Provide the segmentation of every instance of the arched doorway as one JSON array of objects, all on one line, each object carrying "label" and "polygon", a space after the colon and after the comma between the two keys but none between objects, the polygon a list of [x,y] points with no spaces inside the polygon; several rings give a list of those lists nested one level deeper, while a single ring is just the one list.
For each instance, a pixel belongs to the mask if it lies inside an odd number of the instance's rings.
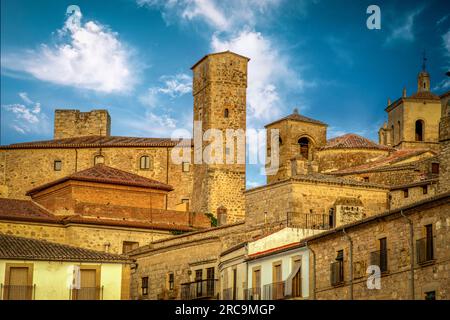
[{"label": "arched doorway", "polygon": [[417,120],[415,124],[415,140],[418,141],[424,141],[424,124],[423,120]]},{"label": "arched doorway", "polygon": [[299,148],[300,146],[300,153],[304,158],[309,159],[310,142],[308,138],[304,137],[298,140]]}]

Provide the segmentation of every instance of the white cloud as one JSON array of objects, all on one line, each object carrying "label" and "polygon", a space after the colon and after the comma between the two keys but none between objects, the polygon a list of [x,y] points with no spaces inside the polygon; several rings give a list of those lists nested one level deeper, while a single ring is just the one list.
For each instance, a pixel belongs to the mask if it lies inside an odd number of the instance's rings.
[{"label": "white cloud", "polygon": [[402,23],[392,30],[392,33],[388,36],[386,40],[386,45],[396,40],[400,40],[412,42],[415,39],[414,30],[413,31],[415,18],[422,12],[424,7],[416,9],[415,11],[408,13],[402,21]]},{"label": "white cloud", "polygon": [[166,113],[161,115],[155,113],[151,111],[147,111],[142,119],[137,120],[135,116],[131,119],[124,119],[118,120],[123,123],[123,126],[127,128],[128,131],[133,131],[138,134],[147,136],[156,137],[170,137],[174,130],[176,130],[178,121]]},{"label": "white cloud", "polygon": [[31,100],[26,92],[22,92],[18,95],[24,102],[24,104],[20,103],[10,104],[2,106],[4,109],[12,114],[14,118],[12,123],[10,125],[14,130],[22,134],[33,133],[49,133],[50,123],[48,118],[41,110],[41,105],[39,102],[35,102]]},{"label": "white cloud", "polygon": [[82,14],[77,10],[67,18],[62,29],[56,31],[57,44],[51,46],[43,44],[36,50],[30,50],[23,52],[16,52],[2,56],[2,68],[25,73],[43,81],[63,85],[109,93],[114,92],[125,92],[131,90],[137,79],[135,68],[132,62],[132,50],[124,45],[118,38],[118,34],[112,31],[107,27],[97,22],[91,21],[82,24]]},{"label": "white cloud", "polygon": [[282,84],[291,85],[299,89],[304,88],[304,82],[289,68],[288,59],[280,54],[277,48],[269,38],[265,37],[259,32],[244,30],[231,37],[225,38],[221,37],[217,34],[213,35],[211,42],[211,49],[216,52],[229,50],[248,57],[251,59],[248,67],[248,86],[247,93],[248,115],[250,119],[269,120],[280,115],[282,103],[279,92],[279,88]]},{"label": "white cloud", "polygon": [[450,57],[450,30],[442,36],[444,48],[446,49],[446,55]]},{"label": "white cloud", "polygon": [[161,102],[161,95],[167,95],[173,99],[180,97],[191,92],[192,90],[192,77],[186,74],[178,74],[174,75],[167,75],[160,77],[161,86],[150,87],[139,99],[143,104],[152,108],[157,107]]},{"label": "white cloud", "polygon": [[229,0],[225,1],[217,0],[137,0],[138,5],[161,10],[164,18],[168,22],[176,21],[180,18],[186,21],[203,21],[217,30],[224,31],[229,31],[243,24],[251,26],[254,26],[259,19],[264,19],[276,9],[283,0],[249,0],[245,1],[237,0]]}]

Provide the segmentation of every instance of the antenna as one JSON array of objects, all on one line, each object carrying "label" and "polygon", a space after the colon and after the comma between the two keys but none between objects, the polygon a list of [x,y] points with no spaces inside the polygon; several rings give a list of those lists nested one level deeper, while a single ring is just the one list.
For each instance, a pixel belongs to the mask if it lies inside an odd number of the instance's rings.
[{"label": "antenna", "polygon": [[426,52],[424,49],[423,54],[423,58],[422,71],[426,71],[426,63],[427,59],[426,56]]}]

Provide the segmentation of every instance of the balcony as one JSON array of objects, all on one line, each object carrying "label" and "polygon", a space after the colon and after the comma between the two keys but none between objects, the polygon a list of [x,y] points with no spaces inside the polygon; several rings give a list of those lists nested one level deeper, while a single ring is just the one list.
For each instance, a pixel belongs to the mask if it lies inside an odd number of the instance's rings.
[{"label": "balcony", "polygon": [[380,251],[375,251],[370,253],[370,265],[374,265],[379,266],[381,273],[384,273],[388,271],[388,265],[387,261],[388,257],[387,250],[382,250]]},{"label": "balcony", "polygon": [[0,300],[34,300],[35,298],[35,293],[36,285],[29,286],[23,285],[0,285]]},{"label": "balcony", "polygon": [[70,292],[70,299],[73,300],[103,300],[103,286],[101,287],[84,287],[77,289],[71,289]]},{"label": "balcony", "polygon": [[287,215],[287,226],[290,227],[303,229],[324,230],[328,230],[332,228],[334,223],[332,217],[328,214],[303,213],[296,212],[289,212]]},{"label": "balcony", "polygon": [[244,299],[247,300],[261,300],[261,287],[258,287],[254,288],[244,289]]},{"label": "balcony", "polygon": [[264,284],[263,291],[263,299],[266,300],[279,300],[287,298],[285,294],[285,283],[284,281],[282,282],[278,282],[265,285]]},{"label": "balcony", "polygon": [[202,280],[181,284],[181,300],[207,299],[213,299],[217,298],[217,287],[218,279],[205,279],[207,280]]},{"label": "balcony", "polygon": [[417,263],[421,265],[431,263],[434,261],[434,243],[433,238],[423,238],[416,241],[417,259]]}]

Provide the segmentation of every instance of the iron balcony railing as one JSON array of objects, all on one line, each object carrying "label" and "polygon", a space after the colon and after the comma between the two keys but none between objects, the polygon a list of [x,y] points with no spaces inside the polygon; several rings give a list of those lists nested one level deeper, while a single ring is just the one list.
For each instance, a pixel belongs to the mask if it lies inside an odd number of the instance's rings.
[{"label": "iron balcony railing", "polygon": [[328,230],[334,227],[335,222],[333,221],[333,217],[328,214],[303,213],[298,212],[287,212],[287,226],[296,228],[307,229],[324,230]]},{"label": "iron balcony railing", "polygon": [[254,288],[244,289],[244,299],[247,300],[260,300],[262,299],[261,292],[261,287],[256,287]]},{"label": "iron balcony railing", "polygon": [[217,287],[218,279],[207,279],[205,280],[200,280],[192,282],[181,284],[181,299],[184,300],[203,299],[212,298],[216,298],[217,294]]},{"label": "iron balcony railing", "polygon": [[433,238],[423,238],[416,241],[417,259],[417,263],[421,264],[433,261],[434,259],[434,243]]},{"label": "iron balcony railing", "polygon": [[266,300],[277,300],[284,299],[288,296],[285,295],[285,282],[283,281],[281,282],[277,282],[265,285],[264,284],[263,291],[263,299]]},{"label": "iron balcony railing", "polygon": [[223,289],[222,292],[222,298],[220,299],[225,300],[234,300],[233,297],[233,288],[226,288],[228,289]]},{"label": "iron balcony railing", "polygon": [[388,270],[388,251],[386,250],[381,250],[379,251],[375,251],[370,253],[370,265],[374,265],[379,266],[381,272],[387,272]]},{"label": "iron balcony railing", "polygon": [[103,291],[104,287],[102,286],[100,287],[84,287],[77,289],[72,289],[70,290],[71,300],[103,300]]},{"label": "iron balcony railing", "polygon": [[35,295],[36,285],[29,285],[31,286],[23,285],[0,285],[0,300],[33,300],[35,299]]}]

